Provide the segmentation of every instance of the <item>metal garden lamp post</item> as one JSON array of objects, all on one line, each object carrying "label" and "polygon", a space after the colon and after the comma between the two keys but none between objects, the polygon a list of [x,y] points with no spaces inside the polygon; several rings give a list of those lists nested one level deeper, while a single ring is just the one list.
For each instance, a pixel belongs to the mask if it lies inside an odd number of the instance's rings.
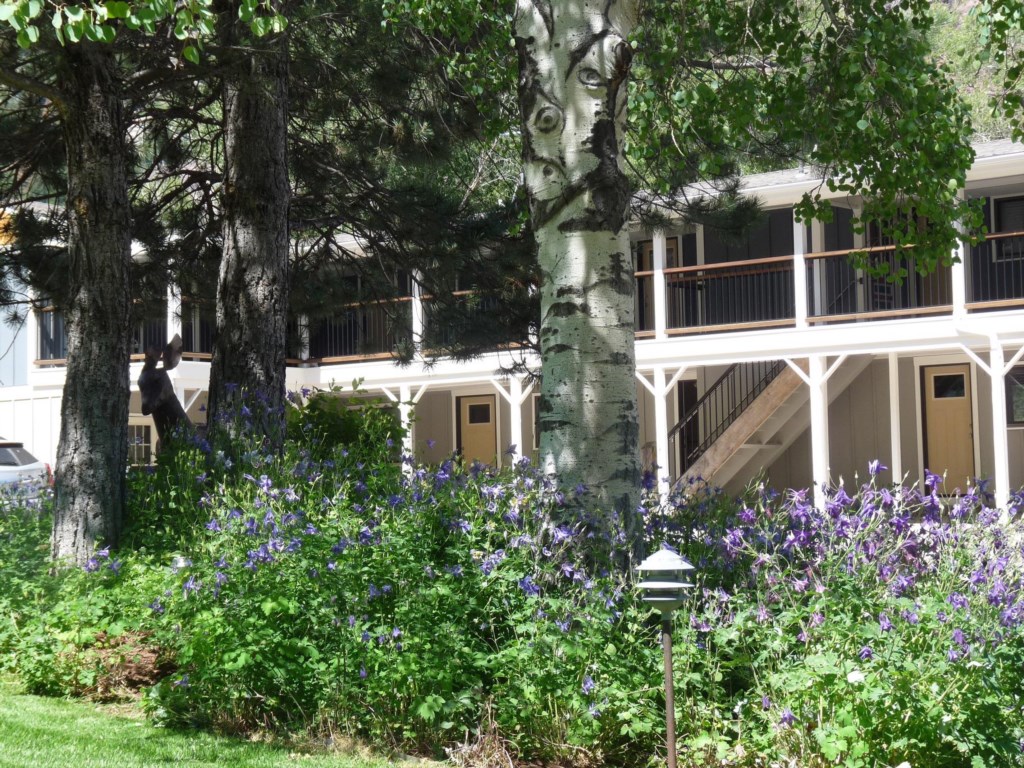
[{"label": "metal garden lamp post", "polygon": [[637,568],[641,579],[637,586],[641,593],[641,600],[661,612],[664,665],[666,712],[666,739],[668,768],[676,768],[676,743],[674,705],[674,692],[672,668],[672,613],[684,603],[686,590],[694,585],[685,581],[685,572],[695,569],[692,565],[674,551],[662,549],[646,558]]}]

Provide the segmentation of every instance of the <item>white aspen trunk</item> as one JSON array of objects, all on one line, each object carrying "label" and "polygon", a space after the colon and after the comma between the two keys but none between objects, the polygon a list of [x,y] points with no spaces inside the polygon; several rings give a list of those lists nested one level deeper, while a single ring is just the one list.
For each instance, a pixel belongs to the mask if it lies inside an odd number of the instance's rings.
[{"label": "white aspen trunk", "polygon": [[637,7],[635,0],[518,0],[514,35],[520,62],[519,100],[522,112],[524,171],[541,270],[541,329],[542,381],[540,405],[540,459],[545,473],[558,475],[564,487],[584,483],[606,508],[622,515],[627,535],[634,544],[635,512],[639,495],[638,412],[635,382],[633,265],[626,223],[630,189],[624,170],[623,147],[628,72],[633,54],[627,39],[635,23]]}]

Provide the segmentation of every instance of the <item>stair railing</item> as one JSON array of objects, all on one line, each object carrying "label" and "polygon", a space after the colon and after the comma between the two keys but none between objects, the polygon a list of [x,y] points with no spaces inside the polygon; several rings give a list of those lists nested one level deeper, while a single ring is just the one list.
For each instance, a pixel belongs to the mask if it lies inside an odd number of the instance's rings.
[{"label": "stair railing", "polygon": [[786,366],[785,361],[762,361],[730,366],[693,406],[686,411],[669,433],[670,456],[681,456],[681,466],[678,472],[672,473],[674,481],[697,461],[725,432],[782,371]]}]

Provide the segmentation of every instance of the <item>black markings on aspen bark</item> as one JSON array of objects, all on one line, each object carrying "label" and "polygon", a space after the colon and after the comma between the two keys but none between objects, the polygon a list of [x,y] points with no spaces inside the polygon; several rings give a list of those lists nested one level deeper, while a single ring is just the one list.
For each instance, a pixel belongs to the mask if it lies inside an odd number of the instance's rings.
[{"label": "black markings on aspen bark", "polygon": [[579,314],[589,314],[589,309],[587,305],[573,302],[558,302],[550,305],[547,312],[548,316],[563,318]]},{"label": "black markings on aspen bark", "polygon": [[554,37],[554,23],[551,3],[547,0],[530,0],[530,1],[537,13],[541,18],[547,31],[549,38]]},{"label": "black markings on aspen bark", "polygon": [[598,32],[582,40],[570,53],[568,66],[566,72],[566,78],[570,77],[575,69],[579,64],[587,55],[593,46],[597,44],[612,33],[607,29],[603,29]]},{"label": "black markings on aspen bark", "polygon": [[567,352],[577,352],[579,348],[566,344],[557,344],[549,346],[545,351],[545,355],[559,354]]}]

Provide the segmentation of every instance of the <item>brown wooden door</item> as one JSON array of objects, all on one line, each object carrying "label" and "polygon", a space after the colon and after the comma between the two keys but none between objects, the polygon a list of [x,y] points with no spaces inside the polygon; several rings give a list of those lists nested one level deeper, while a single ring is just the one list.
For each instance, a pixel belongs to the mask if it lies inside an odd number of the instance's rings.
[{"label": "brown wooden door", "polygon": [[495,465],[497,453],[497,420],[495,396],[491,395],[457,397],[458,425],[457,435],[459,452],[467,464],[477,461],[484,464]]},{"label": "brown wooden door", "polygon": [[945,475],[946,480],[944,490],[951,493],[955,488],[966,489],[966,482],[975,476],[974,453],[973,416],[970,368],[968,364],[930,366],[923,369],[924,404],[925,468],[938,475]]}]

